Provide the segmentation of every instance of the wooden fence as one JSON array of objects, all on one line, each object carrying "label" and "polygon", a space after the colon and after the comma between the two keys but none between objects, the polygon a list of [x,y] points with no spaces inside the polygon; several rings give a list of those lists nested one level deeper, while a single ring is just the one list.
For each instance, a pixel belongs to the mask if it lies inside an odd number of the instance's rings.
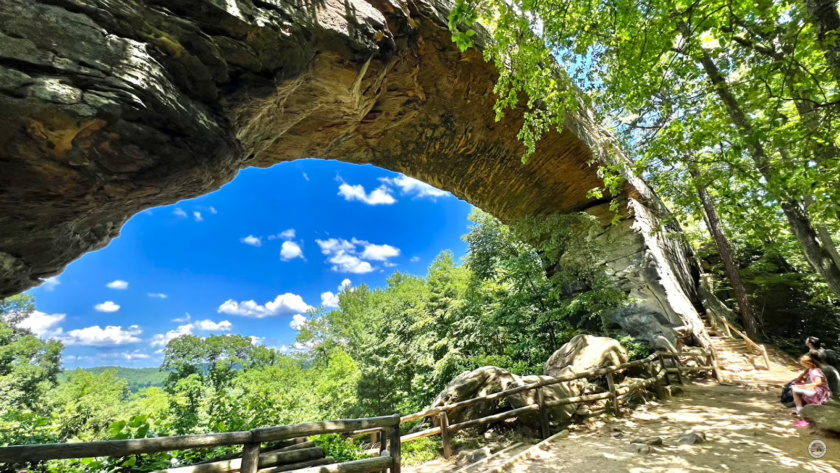
[{"label": "wooden fence", "polygon": [[16,446],[0,448],[0,463],[12,464],[50,460],[124,456],[203,448],[243,445],[241,458],[218,461],[163,471],[170,473],[201,473],[239,471],[243,473],[267,473],[288,470],[277,465],[286,464],[291,460],[306,461],[317,447],[283,451],[261,448],[261,444],[324,434],[347,433],[363,429],[375,429],[389,432],[389,450],[377,457],[336,464],[297,469],[295,473],[369,473],[388,470],[392,473],[400,473],[400,416],[394,416],[320,422],[254,429],[250,431],[213,434],[110,441]]},{"label": "wooden fence", "polygon": [[[466,429],[484,426],[532,412],[538,413],[541,437],[546,438],[550,435],[547,407],[592,403],[602,400],[610,400],[609,406],[615,415],[620,415],[622,401],[632,393],[651,386],[659,399],[664,398],[662,381],[671,385],[670,374],[674,374],[681,385],[684,381],[684,372],[710,371],[720,380],[714,352],[710,350],[699,353],[680,353],[658,352],[646,358],[614,366],[596,368],[565,376],[556,377],[476,398],[436,407],[402,417],[397,415],[362,419],[341,420],[262,428],[241,432],[96,442],[16,446],[0,448],[0,463],[15,464],[50,460],[104,457],[123,457],[131,455],[238,445],[243,445],[241,458],[214,460],[208,463],[164,470],[158,473],[217,473],[235,471],[245,473],[290,471],[284,465],[294,462],[301,466],[314,456],[315,445],[301,445],[294,449],[262,447],[263,443],[275,442],[324,434],[343,433],[355,436],[370,434],[374,444],[379,435],[379,455],[371,458],[337,464],[316,466],[294,470],[295,473],[370,473],[388,470],[392,473],[401,473],[400,455],[401,443],[441,434],[444,457],[448,459],[452,453],[450,435]],[[454,424],[449,423],[448,412],[481,403],[502,399],[531,390],[535,390],[535,403],[508,411]],[[544,400],[540,387],[599,376],[606,378],[609,391],[553,400]],[[651,377],[623,386],[616,386],[613,373],[644,365]],[[400,425],[414,420],[438,416],[439,426],[400,437]],[[680,357],[698,359],[697,367],[688,367],[681,363]]]},{"label": "wooden fence", "polygon": [[771,367],[769,357],[765,346],[761,344],[758,344],[753,341],[745,334],[737,329],[724,317],[720,317],[720,320],[724,323],[726,327],[738,334],[746,343],[747,347],[755,349],[758,355],[762,356],[764,362],[766,366],[765,370],[770,370]]},{"label": "wooden fence", "polygon": [[[686,353],[657,352],[646,358],[608,367],[596,368],[569,375],[552,378],[487,395],[429,409],[404,416],[400,420],[401,424],[424,418],[438,417],[438,426],[403,436],[399,439],[403,443],[430,436],[441,435],[444,457],[448,459],[452,453],[450,436],[459,431],[475,427],[484,426],[532,412],[538,412],[541,437],[546,438],[550,435],[548,413],[546,407],[552,407],[571,404],[585,404],[605,400],[611,400],[610,407],[615,415],[620,415],[622,401],[634,392],[653,386],[656,396],[661,399],[664,397],[662,381],[671,385],[670,374],[675,375],[678,382],[683,385],[684,379],[683,374],[689,372],[710,371],[716,379],[721,380],[714,352],[710,349],[701,353]],[[448,413],[477,404],[502,399],[531,390],[535,391],[535,403],[482,418],[470,420],[455,424],[449,424]],[[560,383],[600,376],[605,376],[609,390],[605,392],[559,399],[551,401],[544,400],[540,388]],[[623,386],[617,386],[614,381],[614,373],[632,368],[645,366],[652,377]],[[376,429],[368,429],[352,432],[354,436],[370,434],[372,444],[375,443]],[[680,357],[698,360],[697,366],[693,367],[684,366]],[[671,367],[667,366],[666,360],[670,360]]]}]

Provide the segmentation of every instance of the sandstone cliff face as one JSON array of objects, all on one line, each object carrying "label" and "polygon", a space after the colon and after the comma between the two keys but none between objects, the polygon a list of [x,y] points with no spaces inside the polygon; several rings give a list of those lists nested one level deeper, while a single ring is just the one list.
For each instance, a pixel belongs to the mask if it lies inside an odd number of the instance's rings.
[{"label": "sandstone cliff face", "polygon": [[[611,137],[583,115],[569,118],[566,130],[546,136],[526,166],[519,162],[523,150],[516,137],[522,116],[512,112],[497,124],[492,107],[496,70],[474,49],[461,54],[451,41],[445,24],[449,5],[428,0],[316,0],[4,0],[0,5],[0,192],[0,297],[22,291],[59,272],[72,260],[108,244],[129,217],[145,209],[208,193],[233,179],[239,169],[312,157],[370,164],[421,179],[508,221],[521,216],[585,210],[603,215],[605,203],[586,199],[587,191],[602,184],[590,160],[611,161],[624,159]],[[700,337],[703,330],[695,309],[696,283],[687,249],[674,225],[659,225],[668,212],[642,181],[630,177],[623,194],[626,216],[619,227],[604,226],[604,235],[616,248],[604,265],[638,303],[628,314],[648,313],[663,327],[686,325]]]}]

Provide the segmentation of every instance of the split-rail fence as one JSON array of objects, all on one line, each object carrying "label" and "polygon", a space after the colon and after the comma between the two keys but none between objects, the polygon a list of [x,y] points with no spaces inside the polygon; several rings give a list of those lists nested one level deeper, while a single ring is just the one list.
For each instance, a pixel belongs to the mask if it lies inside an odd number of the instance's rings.
[{"label": "split-rail fence", "polygon": [[[392,473],[401,473],[400,448],[402,443],[434,435],[441,435],[444,458],[449,458],[452,453],[451,435],[462,430],[489,425],[532,412],[538,412],[541,437],[546,438],[551,434],[547,408],[572,404],[588,404],[608,399],[608,408],[616,415],[620,415],[622,402],[633,393],[652,386],[657,398],[664,398],[663,382],[671,385],[670,374],[682,385],[685,373],[709,371],[720,381],[715,352],[710,349],[699,353],[657,352],[645,358],[617,365],[591,369],[568,375],[556,377],[475,398],[433,408],[401,417],[397,415],[359,419],[329,421],[261,428],[240,432],[95,442],[13,446],[0,449],[0,465],[66,459],[116,457],[172,451],[242,445],[242,457],[165,470],[159,473],[217,473],[238,471],[242,473],[271,473],[287,471],[290,463],[304,467],[308,460],[312,466],[294,470],[294,473],[370,473],[388,470]],[[263,444],[335,433],[357,436],[371,435],[372,444],[379,443],[379,448],[371,458],[335,464],[322,465],[327,460],[316,458],[319,448],[307,445],[294,449],[270,447]],[[449,424],[448,413],[479,403],[501,400],[531,390],[535,391],[535,403],[507,411],[454,424]],[[606,377],[608,391],[546,401],[540,388],[600,376]],[[614,374],[634,367],[645,367],[650,377],[622,385],[615,385]],[[400,425],[420,419],[438,417],[438,426],[401,436]],[[694,358],[697,366],[686,366],[680,358]]]}]

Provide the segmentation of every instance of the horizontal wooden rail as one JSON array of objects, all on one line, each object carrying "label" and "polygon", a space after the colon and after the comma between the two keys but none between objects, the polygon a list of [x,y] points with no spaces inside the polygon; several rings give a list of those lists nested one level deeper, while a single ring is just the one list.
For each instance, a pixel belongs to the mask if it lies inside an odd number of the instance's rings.
[{"label": "horizontal wooden rail", "polygon": [[400,420],[398,415],[362,419],[352,419],[320,422],[256,429],[250,431],[213,434],[110,441],[13,446],[0,449],[0,463],[17,463],[64,459],[106,457],[122,457],[127,455],[156,453],[170,451],[250,444],[323,434],[347,432],[358,429],[398,427]]},{"label": "horizontal wooden rail", "polygon": [[572,381],[579,379],[604,375],[632,367],[641,366],[656,359],[657,354],[653,354],[646,358],[629,362],[614,366],[595,368],[583,371],[570,375],[560,376],[487,395],[425,410],[420,412],[403,416],[399,422],[404,423],[414,420],[439,414],[441,412],[445,411],[449,412],[480,403],[508,397],[512,395],[538,388],[555,384]]},{"label": "horizontal wooden rail", "polygon": [[404,443],[426,437],[437,435],[441,433],[441,427],[434,427],[434,428],[412,433],[402,436],[400,440]]},{"label": "horizontal wooden rail", "polygon": [[[580,403],[588,403],[600,400],[613,399],[612,408],[617,413],[622,400],[634,392],[655,385],[658,398],[664,396],[660,382],[671,372],[676,373],[682,385],[682,372],[705,371],[716,371],[713,351],[707,350],[702,353],[687,353],[657,352],[645,358],[613,366],[595,368],[568,375],[556,377],[483,396],[429,409],[402,417],[399,423],[404,423],[449,412],[480,403],[501,399],[530,390],[538,390],[543,387],[584,378],[607,375],[611,391],[541,402],[543,406],[552,407]],[[452,425],[437,427],[403,436],[400,442],[406,442],[434,435],[442,435],[446,444],[447,435],[443,435],[442,427],[450,434],[462,430],[489,424],[516,417],[528,412],[539,411],[542,418],[543,414],[539,401],[537,403],[497,414]],[[611,382],[611,375],[615,372],[638,366],[647,366],[651,373],[652,377],[618,387]],[[710,360],[710,365],[693,368],[681,367],[680,357]],[[665,368],[663,358],[672,358],[675,368]],[[658,361],[660,366],[658,373],[653,370],[653,361]],[[368,431],[357,431],[352,435],[362,435]]]},{"label": "horizontal wooden rail", "polygon": [[[306,448],[287,451],[273,451],[266,453],[261,453],[258,458],[258,467],[262,469],[283,464],[296,464],[306,462],[314,461],[322,458],[324,451],[319,447]],[[235,458],[216,462],[211,462],[168,469],[155,472],[156,473],[218,473],[241,469],[242,458]]]},{"label": "horizontal wooden rail", "polygon": [[766,365],[766,369],[770,371],[770,361],[765,347],[753,341],[745,334],[737,329],[725,318],[721,316],[721,319],[725,325],[740,336],[746,342],[748,346],[755,348],[759,355],[761,355]]},{"label": "horizontal wooden rail", "polygon": [[303,469],[299,470],[295,470],[295,473],[369,473],[378,472],[390,467],[392,459],[388,456],[377,457],[359,460],[343,463]]},{"label": "horizontal wooden rail", "polygon": [[310,423],[273,427],[255,429],[250,432],[254,435],[252,442],[265,442],[317,435],[346,432],[364,429],[393,427],[400,424],[400,419],[398,415],[360,419],[340,420]]},{"label": "horizontal wooden rail", "polygon": [[449,432],[452,433],[471,428],[494,423],[521,415],[528,412],[537,411],[540,407],[536,404],[532,404],[526,406],[508,411],[493,415],[452,425],[449,426]]}]

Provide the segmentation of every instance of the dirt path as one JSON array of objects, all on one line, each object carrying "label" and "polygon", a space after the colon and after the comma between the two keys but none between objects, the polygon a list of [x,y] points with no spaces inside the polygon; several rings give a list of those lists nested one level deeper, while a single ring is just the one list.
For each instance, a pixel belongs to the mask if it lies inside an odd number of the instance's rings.
[{"label": "dirt path", "polygon": [[[825,437],[807,428],[795,429],[790,411],[778,403],[776,390],[709,383],[685,385],[685,394],[661,403],[650,403],[619,419],[599,420],[574,427],[569,438],[555,441],[544,451],[540,451],[530,459],[514,465],[509,471],[520,473],[541,473],[571,471],[650,473],[663,472],[770,472],[795,471],[837,472],[840,467],[840,440]],[[664,445],[652,447],[651,453],[641,454],[624,451],[632,439],[651,436],[661,437]],[[679,444],[675,440],[683,433],[691,429],[704,431],[709,441],[696,445]],[[808,444],[817,438],[827,443],[827,454],[819,461],[808,455]]]}]

